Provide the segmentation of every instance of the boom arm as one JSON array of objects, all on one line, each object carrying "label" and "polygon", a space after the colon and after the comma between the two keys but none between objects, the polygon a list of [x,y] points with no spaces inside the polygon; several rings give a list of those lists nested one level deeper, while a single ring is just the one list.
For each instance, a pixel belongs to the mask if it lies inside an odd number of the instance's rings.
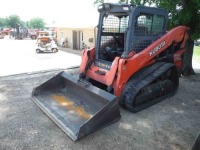
[{"label": "boom arm", "polygon": [[[156,61],[155,59],[157,55],[164,51],[174,43],[177,43],[182,42],[180,49],[184,49],[186,41],[187,41],[189,35],[188,32],[189,28],[188,28],[184,26],[179,26],[171,30],[164,35],[160,38],[154,42],[142,51],[139,53],[135,54],[131,57],[127,59],[120,59],[119,62],[118,74],[117,79],[114,85],[115,93],[118,96],[120,96],[121,92],[123,89],[125,84],[129,79],[132,75],[139,71],[143,67],[155,62]],[[130,69],[125,69],[128,68]]]}]

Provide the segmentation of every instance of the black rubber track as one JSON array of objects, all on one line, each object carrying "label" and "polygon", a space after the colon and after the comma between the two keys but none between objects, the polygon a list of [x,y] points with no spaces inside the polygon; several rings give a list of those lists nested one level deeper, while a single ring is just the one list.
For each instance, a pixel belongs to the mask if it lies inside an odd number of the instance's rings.
[{"label": "black rubber track", "polygon": [[[120,98],[120,100],[119,104],[126,109],[127,109],[133,112],[137,112],[156,103],[157,103],[166,98],[172,96],[176,93],[179,83],[179,79],[176,67],[173,64],[164,62],[160,62],[144,69],[130,79],[124,89]],[[165,94],[160,97],[147,101],[144,103],[137,105],[135,100],[138,93],[138,92],[146,86],[149,85],[156,80],[161,76],[165,74],[170,70],[171,70],[173,74],[172,78],[174,85],[174,86],[170,93]]]}]

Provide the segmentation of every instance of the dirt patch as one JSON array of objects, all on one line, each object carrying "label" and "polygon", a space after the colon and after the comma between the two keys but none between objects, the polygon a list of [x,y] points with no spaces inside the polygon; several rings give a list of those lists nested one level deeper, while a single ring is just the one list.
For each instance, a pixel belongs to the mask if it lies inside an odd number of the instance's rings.
[{"label": "dirt patch", "polygon": [[138,113],[134,114],[123,109],[120,110],[122,117],[120,121],[93,134],[88,136],[81,140],[75,143],[51,120],[50,120],[30,98],[32,89],[57,74],[59,71],[27,75],[28,74],[0,78],[0,149],[71,149],[81,149],[85,150],[94,149],[102,150],[107,149],[131,149],[138,150],[143,149],[152,150],[163,149],[167,150],[170,149],[177,150],[191,149],[196,139],[200,132],[200,70],[196,70],[197,74],[186,78],[180,78],[180,85],[176,95],[161,102]]}]

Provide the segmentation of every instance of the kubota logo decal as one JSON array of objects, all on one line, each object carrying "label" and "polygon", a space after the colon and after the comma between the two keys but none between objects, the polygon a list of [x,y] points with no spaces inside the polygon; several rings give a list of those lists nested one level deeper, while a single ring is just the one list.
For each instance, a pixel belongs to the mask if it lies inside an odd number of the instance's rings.
[{"label": "kubota logo decal", "polygon": [[163,47],[166,45],[166,42],[164,41],[161,43],[152,50],[151,50],[149,54],[151,55],[149,56],[151,56],[161,49]]}]

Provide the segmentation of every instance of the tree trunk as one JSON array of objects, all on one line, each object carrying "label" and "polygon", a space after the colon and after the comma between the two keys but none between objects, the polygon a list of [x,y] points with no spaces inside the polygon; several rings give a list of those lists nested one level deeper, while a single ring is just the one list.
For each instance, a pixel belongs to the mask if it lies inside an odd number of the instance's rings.
[{"label": "tree trunk", "polygon": [[190,39],[188,39],[185,49],[186,49],[186,51],[184,55],[183,62],[182,71],[182,75],[185,76],[194,75],[195,73],[192,66],[192,61],[193,51],[194,45],[194,41]]}]

